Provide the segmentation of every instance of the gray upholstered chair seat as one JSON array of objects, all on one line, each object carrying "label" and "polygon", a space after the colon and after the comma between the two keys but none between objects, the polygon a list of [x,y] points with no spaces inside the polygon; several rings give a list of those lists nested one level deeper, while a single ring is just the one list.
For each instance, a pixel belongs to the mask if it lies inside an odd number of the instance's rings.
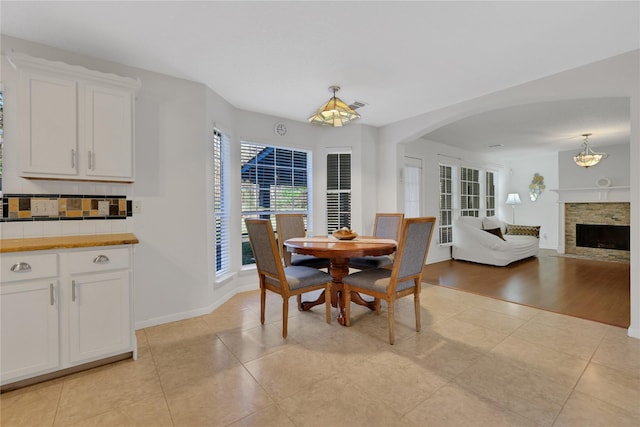
[{"label": "gray upholstered chair seat", "polygon": [[[369,269],[351,274],[343,278],[343,283],[363,289],[367,289],[378,292],[386,292],[390,283],[392,269],[377,268],[375,269]],[[413,280],[407,280],[405,281],[399,281],[396,286],[396,291],[401,291],[415,286]]]},{"label": "gray upholstered chair seat", "polygon": [[369,269],[389,267],[393,264],[393,257],[387,255],[378,256],[356,257],[349,259],[349,267],[352,268],[364,270]]},{"label": "gray upholstered chair seat", "polygon": [[321,269],[330,267],[330,260],[326,258],[320,258],[309,255],[296,254],[288,251],[284,244],[286,240],[293,238],[306,237],[306,232],[304,220],[304,215],[300,214],[276,214],[276,220],[279,244],[279,250],[283,259],[285,266],[303,266]]},{"label": "gray upholstered chair seat", "polygon": [[330,260],[327,258],[320,258],[310,255],[291,254],[291,266],[303,266],[315,268],[328,268],[330,264]]},{"label": "gray upholstered chair seat", "polygon": [[[299,266],[291,266],[284,269],[285,276],[290,290],[297,290],[322,284],[332,280],[331,276],[325,272],[311,267]],[[280,284],[279,280],[274,279],[270,277],[265,277],[266,283],[279,288]]]},{"label": "gray upholstered chair seat", "polygon": [[[404,216],[402,213],[377,213],[374,222],[373,235],[378,238],[391,239],[397,241]],[[376,268],[392,267],[394,260],[394,254],[390,255],[359,257],[350,258],[348,263],[350,268],[362,270]]]}]

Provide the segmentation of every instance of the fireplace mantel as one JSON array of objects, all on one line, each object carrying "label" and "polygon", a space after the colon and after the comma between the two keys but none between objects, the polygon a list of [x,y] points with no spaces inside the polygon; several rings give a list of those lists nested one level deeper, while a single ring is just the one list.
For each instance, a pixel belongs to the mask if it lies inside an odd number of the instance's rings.
[{"label": "fireplace mantel", "polygon": [[630,202],[630,186],[604,186],[602,187],[566,188],[562,189],[551,189],[551,191],[558,193],[558,203],[577,203],[600,202]]}]

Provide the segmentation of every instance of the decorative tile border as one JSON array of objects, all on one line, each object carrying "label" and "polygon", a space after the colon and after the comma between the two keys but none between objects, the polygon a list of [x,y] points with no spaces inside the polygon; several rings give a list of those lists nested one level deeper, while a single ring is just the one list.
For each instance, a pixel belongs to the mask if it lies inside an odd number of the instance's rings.
[{"label": "decorative tile border", "polygon": [[[83,195],[33,194],[5,194],[2,198],[2,216],[0,222],[33,221],[85,220],[102,220],[123,219],[132,216],[132,200],[126,200],[126,196]],[[32,210],[32,202],[42,200],[57,201],[57,215],[37,215]],[[100,202],[108,202],[108,214],[101,214],[99,210]]]}]

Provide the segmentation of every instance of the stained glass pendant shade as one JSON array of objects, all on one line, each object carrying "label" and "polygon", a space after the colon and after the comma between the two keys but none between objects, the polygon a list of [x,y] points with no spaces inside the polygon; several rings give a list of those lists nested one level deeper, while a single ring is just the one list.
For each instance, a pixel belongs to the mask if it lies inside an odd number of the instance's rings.
[{"label": "stained glass pendant shade", "polygon": [[310,123],[336,127],[340,127],[356,119],[360,118],[360,115],[351,108],[348,105],[335,95],[340,88],[339,86],[332,86],[328,89],[333,92],[333,96],[312,115],[308,120]]}]

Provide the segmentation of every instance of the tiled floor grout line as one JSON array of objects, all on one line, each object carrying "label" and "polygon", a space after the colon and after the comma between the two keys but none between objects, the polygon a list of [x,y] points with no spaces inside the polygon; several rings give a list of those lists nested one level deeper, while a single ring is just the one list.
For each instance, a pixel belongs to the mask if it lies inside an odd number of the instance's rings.
[{"label": "tiled floor grout line", "polygon": [[158,366],[156,361],[155,354],[153,347],[149,341],[146,333],[145,329],[140,330],[145,334],[145,341],[147,345],[151,359],[153,363],[155,375],[162,391],[163,399],[170,417],[172,425],[175,426],[174,417],[166,394],[164,385],[163,385]]}]

